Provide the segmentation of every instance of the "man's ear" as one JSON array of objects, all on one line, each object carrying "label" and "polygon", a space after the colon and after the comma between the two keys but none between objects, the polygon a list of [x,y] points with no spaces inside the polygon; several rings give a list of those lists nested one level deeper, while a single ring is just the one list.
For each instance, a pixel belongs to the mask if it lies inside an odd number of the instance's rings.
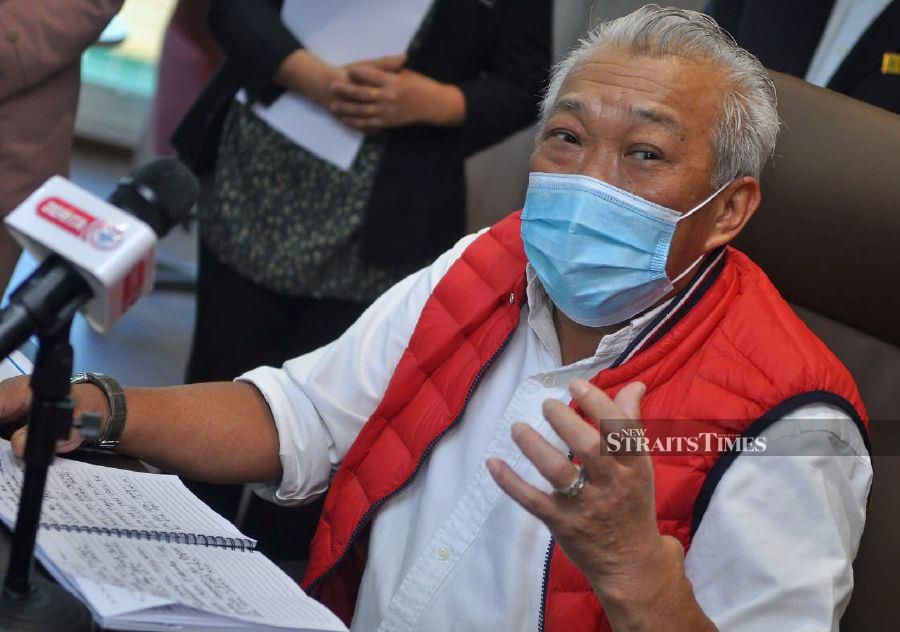
[{"label": "man's ear", "polygon": [[724,245],[734,240],[755,213],[760,204],[761,196],[759,181],[755,177],[745,176],[737,179],[724,190],[717,208],[715,217],[712,221],[712,230],[706,241],[704,248],[707,252]]}]

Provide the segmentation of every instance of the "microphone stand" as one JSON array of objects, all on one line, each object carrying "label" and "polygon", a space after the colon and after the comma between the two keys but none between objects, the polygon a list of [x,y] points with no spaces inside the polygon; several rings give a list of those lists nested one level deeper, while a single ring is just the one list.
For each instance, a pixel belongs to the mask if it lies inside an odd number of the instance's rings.
[{"label": "microphone stand", "polygon": [[58,321],[39,334],[39,348],[30,384],[33,394],[25,455],[25,474],[6,576],[0,599],[0,631],[34,632],[55,630],[76,632],[93,630],[92,618],[88,609],[75,597],[56,584],[32,576],[33,557],[48,469],[53,460],[57,441],[67,439],[73,424],[74,403],[69,396],[74,353],[69,341],[72,319],[69,315],[64,321]]}]

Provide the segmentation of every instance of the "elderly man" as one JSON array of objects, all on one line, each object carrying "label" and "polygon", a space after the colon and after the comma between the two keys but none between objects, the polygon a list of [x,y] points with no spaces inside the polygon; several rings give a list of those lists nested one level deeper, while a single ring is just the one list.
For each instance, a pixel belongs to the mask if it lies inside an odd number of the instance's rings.
[{"label": "elderly man", "polygon": [[[259,493],[292,504],[329,492],[304,586],[358,630],[799,630],[836,630],[852,586],[851,564],[861,533],[871,475],[862,402],[848,373],[794,315],[756,265],[729,246],[760,204],[759,172],[773,148],[778,126],[773,86],[760,64],[702,14],[651,6],[599,27],[558,69],[547,94],[524,211],[469,239],[387,292],[338,341],[277,368],[256,369],[234,382],[165,389],[127,389],[128,412],[107,408],[109,385],[75,387],[80,408],[110,413],[105,439],[132,455],[196,478],[223,482],[260,481]],[[26,410],[27,393],[22,379],[3,383],[0,416],[9,420]]]}]

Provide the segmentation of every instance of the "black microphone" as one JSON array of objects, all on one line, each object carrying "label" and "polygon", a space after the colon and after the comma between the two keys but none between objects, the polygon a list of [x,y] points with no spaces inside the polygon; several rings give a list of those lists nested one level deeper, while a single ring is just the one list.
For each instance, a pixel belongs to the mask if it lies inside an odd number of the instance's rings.
[{"label": "black microphone", "polygon": [[[50,333],[67,322],[82,308],[91,325],[104,332],[142,296],[152,288],[154,255],[157,236],[162,238],[176,224],[184,220],[199,196],[199,183],[187,167],[176,159],[161,159],[140,167],[130,176],[123,178],[107,200],[114,208],[59,176],[50,179],[7,217],[6,225],[24,247],[45,260],[11,295],[9,305],[0,312],[0,358],[5,357],[37,332]],[[134,216],[147,226],[133,221]]]}]

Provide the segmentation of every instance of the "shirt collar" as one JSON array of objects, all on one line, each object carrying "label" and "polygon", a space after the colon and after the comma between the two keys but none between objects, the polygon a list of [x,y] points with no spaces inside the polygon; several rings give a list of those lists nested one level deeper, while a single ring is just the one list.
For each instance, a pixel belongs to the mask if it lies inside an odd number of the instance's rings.
[{"label": "shirt collar", "polygon": [[[526,293],[529,310],[528,325],[558,365],[562,364],[560,345],[553,320],[553,305],[530,263],[526,264]],[[603,337],[600,341],[593,357],[580,361],[609,366],[645,328],[673,299],[669,299],[657,306],[637,316],[618,330]]]}]

